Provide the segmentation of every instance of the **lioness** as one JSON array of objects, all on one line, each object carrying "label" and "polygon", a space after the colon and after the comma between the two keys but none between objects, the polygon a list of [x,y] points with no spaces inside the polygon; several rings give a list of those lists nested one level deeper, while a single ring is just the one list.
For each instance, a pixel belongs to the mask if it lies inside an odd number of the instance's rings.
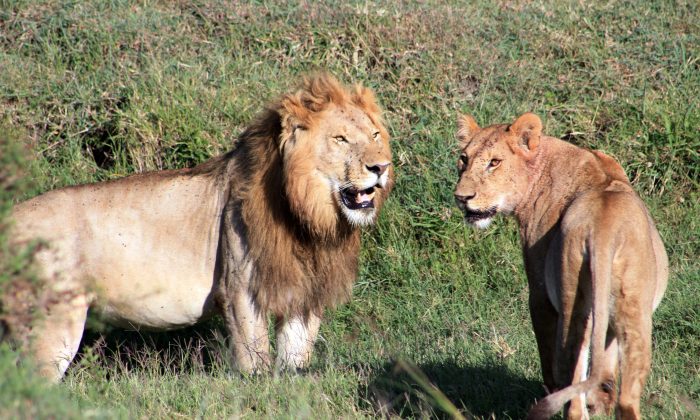
[{"label": "lioness", "polygon": [[276,369],[301,368],[308,363],[324,308],[347,300],[357,274],[360,228],[373,223],[394,182],[389,139],[373,93],[365,87],[345,88],[327,74],[306,79],[298,91],[283,96],[241,134],[232,151],[189,169],[152,172],[101,183],[57,189],[15,206],[14,243],[21,244],[39,237],[47,243],[36,256],[43,280],[63,297],[49,307],[33,329],[33,351],[44,375],[59,381],[77,351],[89,307],[99,311],[109,322],[130,328],[165,330],[192,325],[216,313],[223,315],[238,369],[247,373],[271,368],[268,334],[268,314],[276,317]]},{"label": "lioness", "polygon": [[[484,229],[497,213],[514,214],[519,224],[530,293],[529,307],[538,346],[545,386],[553,393],[537,403],[530,411],[530,418],[551,417],[573,398],[567,412],[569,418],[586,418],[588,408],[595,412],[610,411],[616,401],[618,350],[621,357],[621,377],[617,415],[623,418],[640,418],[640,395],[650,369],[652,314],[663,296],[667,284],[668,261],[661,239],[642,201],[633,190],[620,165],[602,152],[591,152],[555,138],[543,136],[540,118],[527,112],[512,123],[480,128],[471,116],[462,116],[458,123],[458,136],[462,151],[458,162],[459,178],[454,195],[468,223]],[[591,355],[589,372],[588,356],[589,346]]]}]

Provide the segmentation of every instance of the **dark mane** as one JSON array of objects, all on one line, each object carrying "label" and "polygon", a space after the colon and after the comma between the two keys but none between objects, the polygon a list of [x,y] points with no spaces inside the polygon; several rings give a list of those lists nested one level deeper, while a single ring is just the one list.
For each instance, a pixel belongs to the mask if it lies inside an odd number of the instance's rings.
[{"label": "dark mane", "polygon": [[[321,230],[292,210],[286,188],[281,144],[285,139],[284,119],[289,117],[290,112],[305,123],[314,124],[317,113],[329,102],[357,104],[361,100],[364,107],[376,106],[371,96],[345,91],[333,78],[323,77],[307,80],[301,90],[293,94],[284,96],[280,102],[270,107],[240,136],[231,152],[198,166],[192,170],[193,174],[209,174],[219,177],[221,182],[227,183],[227,209],[224,217],[238,217],[248,248],[248,254],[254,266],[250,290],[260,309],[281,316],[313,312],[320,315],[325,307],[331,307],[348,299],[357,275],[360,234],[359,229],[353,227],[342,217],[338,217],[331,230]],[[230,283],[226,288],[236,287]]]}]

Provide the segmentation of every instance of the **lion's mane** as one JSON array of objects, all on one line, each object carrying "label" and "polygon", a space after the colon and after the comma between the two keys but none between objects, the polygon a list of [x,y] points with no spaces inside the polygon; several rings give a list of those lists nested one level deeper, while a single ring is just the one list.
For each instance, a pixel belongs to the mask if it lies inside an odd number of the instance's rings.
[{"label": "lion's mane", "polygon": [[[333,77],[324,74],[305,79],[297,93],[286,95],[269,107],[240,136],[233,150],[219,159],[205,163],[193,170],[218,174],[228,185],[225,218],[241,215],[239,224],[247,241],[249,256],[253,264],[253,275],[249,290],[259,308],[279,316],[314,313],[321,315],[324,307],[332,307],[348,300],[357,272],[360,241],[360,230],[349,224],[337,209],[327,205],[328,191],[321,188],[313,171],[315,166],[308,153],[297,151],[291,157],[285,155],[285,145],[292,137],[295,126],[309,127],[323,122],[322,111],[331,103],[340,106],[351,105],[359,107],[374,121],[380,122],[379,108],[371,91],[358,86],[352,91],[345,90]],[[374,200],[378,210],[391,189],[391,181]],[[230,288],[235,284],[228,284],[223,287]]]}]

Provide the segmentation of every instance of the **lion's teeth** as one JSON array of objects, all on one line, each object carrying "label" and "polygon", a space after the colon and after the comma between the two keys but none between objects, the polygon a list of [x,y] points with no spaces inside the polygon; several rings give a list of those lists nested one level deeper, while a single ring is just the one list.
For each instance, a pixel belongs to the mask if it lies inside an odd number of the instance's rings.
[{"label": "lion's teeth", "polygon": [[372,193],[368,194],[361,192],[360,192],[356,195],[355,200],[357,204],[370,201],[374,198],[375,192],[373,191]]}]

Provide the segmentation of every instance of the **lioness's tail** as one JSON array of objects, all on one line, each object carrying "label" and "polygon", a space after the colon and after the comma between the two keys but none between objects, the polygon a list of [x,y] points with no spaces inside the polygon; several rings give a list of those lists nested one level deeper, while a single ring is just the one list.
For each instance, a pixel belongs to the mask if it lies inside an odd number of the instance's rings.
[{"label": "lioness's tail", "polygon": [[595,233],[587,238],[586,247],[589,257],[591,276],[592,335],[591,340],[591,370],[589,378],[585,381],[570,385],[541,399],[531,409],[528,414],[528,419],[541,419],[548,418],[559,412],[564,405],[579,394],[586,393],[601,385],[603,378],[603,361],[605,357],[605,346],[609,320],[609,302],[612,268],[613,245],[607,236],[601,237]]},{"label": "lioness's tail", "polygon": [[594,388],[599,381],[592,376],[586,381],[571,385],[547,396],[536,403],[530,410],[527,417],[530,420],[547,419],[553,416],[560,411],[565,404],[581,393],[585,393]]}]

